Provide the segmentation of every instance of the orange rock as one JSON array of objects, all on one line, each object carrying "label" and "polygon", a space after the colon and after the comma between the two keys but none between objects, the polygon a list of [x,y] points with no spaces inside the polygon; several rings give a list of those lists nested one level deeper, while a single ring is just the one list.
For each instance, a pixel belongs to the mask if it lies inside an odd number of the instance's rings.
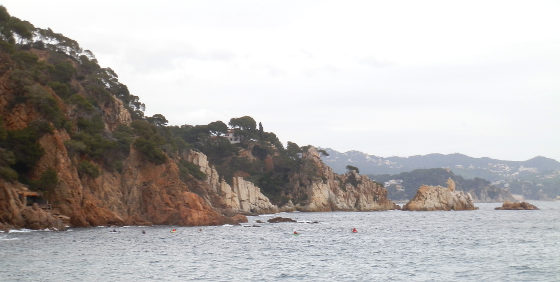
[{"label": "orange rock", "polygon": [[527,202],[513,202],[505,201],[502,205],[501,207],[497,207],[494,209],[499,210],[537,210],[539,209],[535,206]]}]

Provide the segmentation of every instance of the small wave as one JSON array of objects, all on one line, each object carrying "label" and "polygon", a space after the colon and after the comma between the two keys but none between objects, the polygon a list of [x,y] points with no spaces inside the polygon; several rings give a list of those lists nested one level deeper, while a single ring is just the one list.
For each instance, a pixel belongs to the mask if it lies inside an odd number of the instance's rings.
[{"label": "small wave", "polygon": [[234,225],[228,224],[225,224],[221,226],[225,227],[231,227]]},{"label": "small wave", "polygon": [[0,238],[0,241],[9,241],[16,240],[20,240],[19,238],[15,237],[13,238]]},{"label": "small wave", "polygon": [[28,229],[11,229],[7,232],[10,233],[26,233],[31,232],[34,230]]}]

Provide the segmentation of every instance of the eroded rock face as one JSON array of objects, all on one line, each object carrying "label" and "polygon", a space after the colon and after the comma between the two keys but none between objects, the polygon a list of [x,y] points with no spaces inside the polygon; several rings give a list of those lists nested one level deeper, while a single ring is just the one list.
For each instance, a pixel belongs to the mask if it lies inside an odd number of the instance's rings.
[{"label": "eroded rock face", "polygon": [[224,216],[207,201],[197,194],[192,192],[192,189],[209,189],[205,187],[190,187],[180,179],[178,166],[171,160],[158,166],[146,161],[133,149],[128,158],[124,160],[122,173],[100,169],[101,175],[95,179],[79,176],[75,163],[70,157],[64,144],[69,138],[65,131],[54,130],[52,134],[46,134],[39,141],[45,152],[37,164],[33,174],[36,178],[45,170],[51,168],[57,172],[58,183],[54,190],[47,192],[45,198],[52,206],[52,211],[26,207],[18,195],[18,191],[28,189],[20,184],[14,184],[3,181],[0,184],[0,224],[13,228],[60,228],[59,217],[68,217],[71,226],[172,224],[177,225],[214,225],[243,222],[247,220],[245,216],[238,215]]},{"label": "eroded rock face", "polygon": [[227,209],[231,209],[235,211],[250,213],[264,213],[275,212],[279,211],[277,206],[271,203],[268,197],[261,193],[261,189],[252,183],[246,180],[242,177],[237,176],[232,179],[232,185],[229,185],[225,180],[221,179],[215,168],[208,163],[207,156],[200,152],[190,151],[187,157],[188,160],[200,166],[200,170],[207,175],[206,181],[209,185],[212,191],[218,195]]},{"label": "eroded rock face", "polygon": [[415,197],[408,202],[403,208],[403,210],[416,211],[452,210],[472,210],[476,209],[470,194],[460,191],[455,191],[455,184],[453,180],[448,179],[448,187],[434,186],[423,185],[419,188]]},{"label": "eroded rock face", "polygon": [[537,207],[529,203],[525,202],[513,202],[505,201],[502,205],[501,207],[496,207],[495,210],[539,210]]},{"label": "eroded rock face", "polygon": [[0,229],[20,228],[41,229],[62,230],[66,229],[65,224],[61,219],[53,215],[49,212],[39,207],[36,203],[30,206],[26,205],[25,196],[22,196],[22,193],[28,192],[28,189],[20,184],[7,182],[1,179],[0,180]]},{"label": "eroded rock face", "polygon": [[336,210],[357,211],[367,211],[397,209],[401,208],[387,198],[387,190],[379,184],[371,180],[369,177],[361,175],[354,171],[349,172],[343,175],[338,175],[334,173],[332,169],[323,163],[320,159],[319,151],[311,146],[303,155],[304,160],[311,162],[310,165],[318,169],[316,176],[310,182],[298,181],[296,176],[296,183],[293,185],[302,186],[307,196],[308,201],[300,203],[296,203],[296,209],[304,211],[332,211]]}]

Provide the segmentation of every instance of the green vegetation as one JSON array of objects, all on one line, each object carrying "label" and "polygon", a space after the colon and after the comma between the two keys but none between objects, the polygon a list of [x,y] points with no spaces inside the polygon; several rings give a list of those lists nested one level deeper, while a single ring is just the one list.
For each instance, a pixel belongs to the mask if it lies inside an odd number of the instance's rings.
[{"label": "green vegetation", "polygon": [[187,181],[189,176],[192,176],[197,179],[202,181],[206,180],[207,176],[206,174],[201,171],[199,166],[193,163],[184,160],[180,160],[178,164],[179,165],[180,175],[182,180],[186,182]]},{"label": "green vegetation", "polygon": [[[38,141],[45,134],[60,134],[71,137],[65,141],[65,146],[81,178],[96,178],[104,171],[122,171],[123,164],[132,149],[136,150],[146,162],[157,164],[176,161],[183,181],[203,180],[207,177],[198,166],[185,160],[182,153],[190,149],[203,152],[225,180],[231,183],[234,176],[241,175],[249,179],[262,188],[264,193],[277,203],[284,203],[295,194],[300,200],[305,197],[294,191],[295,183],[305,184],[320,178],[316,166],[302,157],[308,149],[289,141],[286,149],[274,133],[264,131],[263,124],[248,116],[231,118],[227,124],[222,121],[215,121],[205,125],[168,126],[168,120],[160,113],[150,117],[144,115],[145,105],[120,82],[116,73],[111,68],[101,68],[91,52],[80,48],[77,42],[51,30],[36,28],[29,23],[10,16],[4,7],[0,6],[0,76],[8,77],[6,87],[11,90],[6,94],[7,105],[0,109],[4,114],[22,108],[29,111],[35,121],[23,129],[7,130],[0,119],[0,177],[10,181],[20,180],[35,189],[46,190],[56,189],[58,181],[57,172],[51,169],[45,171],[36,179],[29,178],[37,173],[37,162],[45,153]],[[122,124],[113,114],[122,105],[131,114],[132,120],[129,125]],[[224,136],[231,130],[240,140],[239,144],[231,144]]]},{"label": "green vegetation", "polygon": [[360,172],[358,168],[354,166],[350,165],[347,165],[346,168],[348,172],[355,171],[357,173],[359,173]]},{"label": "green vegetation", "polygon": [[78,173],[82,176],[87,176],[93,178],[97,178],[100,174],[99,168],[94,164],[88,161],[80,161],[78,165]]},{"label": "green vegetation", "polygon": [[42,173],[39,179],[35,181],[31,181],[30,185],[34,189],[44,191],[52,191],[58,184],[58,178],[57,174],[55,170],[51,168],[48,169]]}]

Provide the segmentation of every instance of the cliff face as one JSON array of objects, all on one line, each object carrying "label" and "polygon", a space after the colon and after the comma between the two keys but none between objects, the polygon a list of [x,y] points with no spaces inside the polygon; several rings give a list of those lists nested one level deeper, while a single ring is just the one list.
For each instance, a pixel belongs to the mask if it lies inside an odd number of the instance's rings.
[{"label": "cliff face", "polygon": [[419,188],[415,197],[408,202],[403,208],[403,210],[418,211],[449,210],[472,210],[476,209],[473,203],[472,197],[467,193],[460,191],[455,191],[455,182],[449,178],[447,188],[439,186],[430,186],[424,185]]},{"label": "cliff face", "polygon": [[[317,149],[311,148],[303,152],[294,142],[285,149],[274,133],[264,131],[261,123],[257,131],[255,120],[247,116],[230,120],[231,129],[221,121],[203,125],[168,126],[164,115],[144,116],[145,105],[122,84],[112,69],[100,67],[91,52],[82,50],[76,42],[52,31],[35,28],[30,24],[15,29],[5,21],[0,21],[0,109],[0,228],[24,227],[60,229],[69,226],[170,224],[177,225],[211,225],[246,221],[244,214],[296,209],[310,211],[345,210],[382,210],[396,207],[387,197],[386,190],[368,178],[352,172],[345,175],[337,175],[320,161]],[[231,145],[223,136],[230,129],[244,138],[242,144]],[[193,148],[209,153],[222,173],[221,177],[205,155],[186,148]],[[289,203],[280,209],[266,195],[273,197],[277,203]],[[268,189],[262,191],[255,182]]]},{"label": "cliff face", "polygon": [[242,177],[233,177],[231,186],[224,179],[220,177],[214,166],[210,165],[208,161],[207,156],[200,152],[190,151],[187,155],[187,160],[199,166],[201,171],[207,176],[206,181],[211,191],[217,195],[220,203],[214,203],[218,206],[222,206],[227,209],[247,213],[269,213],[278,211],[278,207],[270,202],[269,198],[261,193],[261,189]]},{"label": "cliff face", "polygon": [[[300,194],[299,200],[291,201],[279,208],[271,202],[269,198],[264,195],[259,187],[239,176],[233,177],[232,186],[221,178],[215,168],[209,163],[205,154],[199,152],[189,151],[187,159],[199,166],[201,171],[207,175],[206,182],[209,186],[211,191],[217,195],[224,208],[242,212],[263,213],[276,212],[280,210],[287,211],[297,210],[304,211],[333,211],[337,210],[352,211],[366,211],[395,209],[400,208],[387,198],[387,192],[382,186],[365,176],[352,172],[342,175],[335,174],[331,168],[327,166],[320,160],[318,151],[311,146],[302,156],[305,164],[296,174],[291,176],[290,186],[293,187],[291,194]],[[220,203],[214,202],[214,206],[220,206]]]},{"label": "cliff face", "polygon": [[[349,172],[343,175],[335,174],[332,169],[323,163],[320,159],[319,152],[314,147],[310,147],[307,151],[303,153],[302,158],[307,162],[301,173],[296,174],[292,178],[293,186],[298,188],[299,191],[305,195],[302,201],[295,203],[295,208],[304,211],[332,211],[336,210],[355,211],[364,211],[398,209],[399,207],[387,198],[387,190],[379,184],[374,182],[366,176],[360,175],[354,171]],[[315,171],[312,178],[309,177],[309,173],[305,173],[308,167]]]},{"label": "cliff face", "polygon": [[[56,215],[68,216],[69,221],[65,223],[74,226],[166,224],[183,225],[212,225],[230,223],[244,218],[234,219],[224,216],[214,209],[209,202],[191,191],[192,188],[205,189],[205,187],[190,187],[180,179],[178,167],[171,159],[160,165],[155,165],[143,160],[136,150],[132,149],[129,157],[124,160],[121,173],[102,170],[98,177],[80,177],[75,162],[70,157],[64,143],[70,137],[63,131],[56,130],[51,134],[44,135],[39,141],[45,152],[37,164],[33,174],[39,175],[48,168],[53,168],[57,173],[58,181],[56,188],[43,193],[43,200],[47,200],[53,210],[44,210],[25,206],[23,199],[17,193],[27,189],[20,184],[13,184],[3,181],[0,185],[0,219],[6,226],[35,228],[60,227],[60,223],[52,219]],[[42,217],[36,216],[21,217],[32,212],[45,213]],[[35,218],[34,223],[26,218]]]}]

